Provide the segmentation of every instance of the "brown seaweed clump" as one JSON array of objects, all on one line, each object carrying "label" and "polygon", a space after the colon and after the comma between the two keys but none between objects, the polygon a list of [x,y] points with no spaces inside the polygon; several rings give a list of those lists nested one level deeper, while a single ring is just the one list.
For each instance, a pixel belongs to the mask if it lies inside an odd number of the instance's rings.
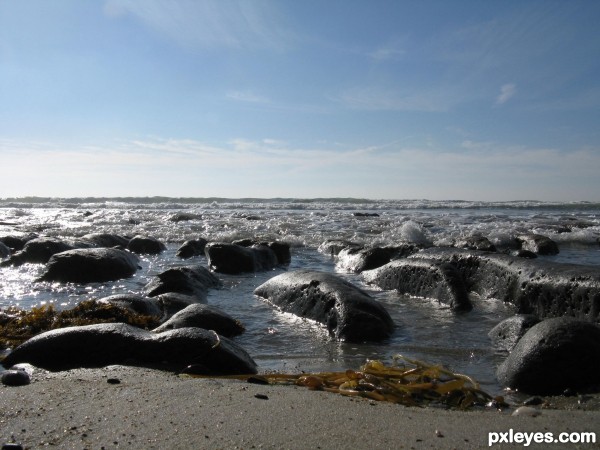
[{"label": "brown seaweed clump", "polygon": [[320,390],[355,397],[360,397],[372,400],[396,403],[408,406],[424,406],[431,405],[463,410],[475,406],[485,406],[499,408],[508,407],[502,397],[493,397],[482,390],[477,382],[468,376],[452,372],[438,365],[433,365],[397,355],[393,358],[401,363],[388,366],[377,360],[370,360],[358,370],[347,370],[343,372],[330,372],[309,374],[305,373],[296,375],[282,374],[268,374],[246,378],[248,382],[270,384],[293,384],[307,387],[311,390]]},{"label": "brown seaweed clump", "polygon": [[142,315],[116,305],[101,303],[93,299],[82,301],[72,309],[57,311],[52,304],[35,307],[28,311],[13,307],[0,311],[0,349],[15,347],[36,335],[53,329],[102,323],[124,323],[146,329],[152,329],[160,324],[160,318],[156,316]]}]

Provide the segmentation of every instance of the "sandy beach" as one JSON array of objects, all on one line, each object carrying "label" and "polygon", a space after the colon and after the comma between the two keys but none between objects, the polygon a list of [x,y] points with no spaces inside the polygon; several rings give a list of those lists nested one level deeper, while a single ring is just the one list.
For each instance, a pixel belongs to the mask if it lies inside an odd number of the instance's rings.
[{"label": "sandy beach", "polygon": [[[415,448],[488,448],[488,432],[553,432],[600,432],[600,413],[593,397],[589,405],[575,406],[567,410],[541,409],[539,416],[510,416],[511,412],[483,411],[452,411],[435,408],[415,408],[315,391],[296,386],[258,385],[236,380],[182,377],[164,371],[120,366],[112,366],[101,369],[83,369],[53,373],[42,371],[34,373],[31,384],[19,387],[0,386],[0,436],[2,444],[16,443],[25,448],[46,447],[84,449],[117,448],[230,449],[271,448],[276,449]],[[599,448],[600,444],[556,444],[551,448]],[[531,443],[530,448],[541,448],[549,445]]]}]

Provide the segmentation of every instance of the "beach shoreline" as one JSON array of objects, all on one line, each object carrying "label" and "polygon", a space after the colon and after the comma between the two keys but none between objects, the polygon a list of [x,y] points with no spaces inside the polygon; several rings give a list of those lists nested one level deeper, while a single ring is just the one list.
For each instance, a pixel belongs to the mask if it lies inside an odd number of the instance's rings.
[{"label": "beach shoreline", "polygon": [[[597,395],[586,405],[578,406],[576,398],[552,405],[563,409],[538,408],[539,416],[512,416],[515,406],[507,411],[481,410],[459,411],[428,407],[406,407],[394,404],[344,396],[293,386],[251,384],[243,381],[219,378],[193,378],[153,369],[122,366],[111,366],[98,369],[79,369],[62,372],[35,371],[30,385],[16,387],[0,386],[0,437],[3,444],[16,442],[24,448],[56,447],[61,448],[280,448],[292,449],[313,448],[329,449],[346,448],[487,448],[489,432],[556,432],[600,432],[600,414]],[[557,444],[551,448],[575,448],[573,444]],[[600,444],[581,444],[583,448],[597,448]],[[541,448],[544,444],[531,443],[530,448]]]}]

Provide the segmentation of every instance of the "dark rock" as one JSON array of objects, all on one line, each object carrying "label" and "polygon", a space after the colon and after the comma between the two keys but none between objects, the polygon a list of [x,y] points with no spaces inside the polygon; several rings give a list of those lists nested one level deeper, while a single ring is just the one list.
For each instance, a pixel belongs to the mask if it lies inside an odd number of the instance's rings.
[{"label": "dark rock", "polygon": [[8,247],[13,251],[18,251],[22,250],[27,242],[38,237],[34,234],[30,234],[25,236],[17,236],[9,235],[0,237],[0,241]]},{"label": "dark rock", "polygon": [[193,304],[178,312],[167,321],[152,332],[159,333],[168,330],[180,328],[193,327],[197,327],[215,331],[220,335],[228,337],[232,337],[241,334],[244,330],[243,325],[238,321],[216,307],[200,304]]},{"label": "dark rock", "polygon": [[355,212],[354,211],[353,216],[358,217],[379,217],[379,214],[375,213],[369,213]]},{"label": "dark rock", "polygon": [[18,347],[5,358],[4,363],[9,365],[19,362],[28,362],[38,367],[55,371],[86,367],[102,367],[114,364],[126,364],[154,367],[166,365],[170,368],[180,370],[190,364],[203,365],[206,374],[249,374],[256,373],[256,364],[248,354],[238,345],[214,332],[198,328],[183,328],[156,334],[129,325],[112,323],[63,328],[49,331],[30,339]]},{"label": "dark rock", "polygon": [[334,239],[330,240],[329,239],[324,242],[318,247],[318,251],[321,253],[333,256],[339,255],[339,252],[345,248],[356,248],[360,249],[362,247],[355,243],[348,241]]},{"label": "dark rock", "polygon": [[0,242],[0,259],[6,258],[10,256],[11,252],[10,248],[4,244],[5,243]]},{"label": "dark rock", "polygon": [[73,246],[57,239],[44,237],[45,238],[36,238],[31,240],[26,243],[22,250],[14,254],[7,260],[2,262],[2,266],[12,265],[19,266],[26,263],[46,263],[52,255],[69,250],[73,249]]},{"label": "dark rock", "polygon": [[106,303],[118,306],[137,314],[152,316],[163,316],[163,311],[159,301],[155,298],[149,298],[133,294],[117,294],[99,299],[97,303]]},{"label": "dark rock", "polygon": [[241,239],[235,240],[232,242],[232,244],[237,245],[244,247],[250,247],[253,245],[257,244],[258,243],[254,240],[249,238],[243,238],[245,239]]},{"label": "dark rock", "polygon": [[158,295],[155,297],[159,303],[164,315],[163,317],[167,319],[184,309],[192,305],[206,302],[206,296],[202,297],[172,292],[168,292],[163,294]]},{"label": "dark rock", "polygon": [[511,351],[517,343],[520,338],[533,326],[539,322],[539,319],[533,315],[529,314],[517,314],[502,321],[493,328],[488,334],[494,347],[501,350]]},{"label": "dark rock", "polygon": [[516,238],[521,243],[521,247],[523,250],[527,250],[539,255],[555,255],[559,253],[559,249],[557,244],[552,240],[548,237],[537,234],[528,234],[524,235],[521,235]]},{"label": "dark rock", "polygon": [[480,235],[474,235],[460,239],[455,242],[455,247],[476,250],[495,252],[497,250],[495,246],[490,242],[488,238]]},{"label": "dark rock", "polygon": [[408,259],[418,259],[423,258],[455,264],[465,281],[468,291],[473,291],[483,298],[495,298],[515,305],[517,314],[532,314],[541,319],[552,317],[570,316],[594,322],[600,322],[600,271],[598,267],[557,263],[540,259],[531,259],[518,258],[503,254],[444,248],[431,248],[413,255]]},{"label": "dark rock", "polygon": [[400,247],[390,247],[362,249],[357,247],[347,247],[341,250],[337,256],[337,266],[342,269],[351,272],[358,273],[380,267],[388,263],[394,258],[407,256],[418,251],[417,247],[411,244],[407,244]]},{"label": "dark rock", "polygon": [[21,386],[30,384],[31,380],[30,375],[26,371],[20,370],[8,370],[3,372],[1,377],[1,381],[3,385],[10,386]]},{"label": "dark rock", "polygon": [[197,214],[179,212],[174,214],[169,218],[169,221],[175,222],[175,223],[183,221],[200,220],[202,219],[202,216]]},{"label": "dark rock", "polygon": [[255,295],[263,298],[283,311],[291,313],[314,320],[326,325],[331,335],[338,339],[351,342],[374,341],[386,339],[391,335],[394,325],[392,320],[385,308],[364,291],[335,275],[321,272],[305,270],[299,270],[278,275],[260,286],[254,291]]},{"label": "dark rock", "polygon": [[541,395],[559,395],[567,389],[583,390],[598,389],[600,385],[600,327],[594,324],[569,318],[562,317],[544,320],[531,328],[519,341],[505,361],[498,367],[497,376],[502,385],[530,394]]},{"label": "dark rock", "polygon": [[190,258],[195,256],[204,255],[204,250],[208,240],[201,238],[194,240],[188,240],[183,243],[176,252],[176,256],[180,258],[185,259]]},{"label": "dark rock", "polygon": [[129,242],[129,239],[120,235],[104,233],[93,233],[82,236],[82,240],[89,242],[97,247],[104,247],[111,248],[113,247],[126,248]]},{"label": "dark rock", "polygon": [[395,290],[402,294],[426,298],[433,298],[457,311],[467,311],[472,309],[472,305],[469,299],[468,292],[462,276],[454,264],[432,260],[407,258],[407,259],[395,260],[377,269],[363,272],[363,277],[367,283],[375,285],[386,290]]},{"label": "dark rock", "polygon": [[50,259],[43,274],[39,277],[39,281],[50,281],[83,283],[111,281],[131,277],[138,269],[138,257],[126,251],[112,248],[91,248],[89,249],[74,249],[55,254]]},{"label": "dark rock", "polygon": [[204,302],[209,288],[216,287],[220,284],[219,279],[206,268],[199,265],[188,265],[169,269],[155,276],[144,288],[145,295],[152,297],[166,293],[178,293],[192,296],[197,298],[197,302]]},{"label": "dark rock", "polygon": [[137,235],[130,240],[127,246],[127,249],[137,254],[158,254],[166,250],[166,246],[155,238],[146,236]]},{"label": "dark rock", "polygon": [[285,265],[291,263],[291,256],[290,245],[286,243],[276,241],[274,242],[270,242],[264,243],[267,247],[271,249],[275,254],[279,265]]},{"label": "dark rock", "polygon": [[537,258],[537,254],[534,253],[528,250],[518,249],[519,250],[514,250],[509,253],[511,255],[517,257],[529,259],[533,259]]},{"label": "dark rock", "polygon": [[277,266],[279,263],[277,256],[273,250],[266,245],[256,244],[249,247],[244,247],[235,244],[221,243],[207,243],[205,250],[208,261],[209,267],[216,272],[231,274],[236,274],[269,270]]}]

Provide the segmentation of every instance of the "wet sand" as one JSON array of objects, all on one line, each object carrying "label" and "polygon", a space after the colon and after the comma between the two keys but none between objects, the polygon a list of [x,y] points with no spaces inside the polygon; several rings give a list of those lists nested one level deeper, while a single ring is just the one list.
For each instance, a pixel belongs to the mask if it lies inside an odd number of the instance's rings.
[{"label": "wet sand", "polygon": [[[0,444],[16,442],[27,448],[52,447],[56,448],[198,449],[326,449],[369,448],[373,449],[488,448],[488,432],[568,432],[594,431],[600,437],[600,414],[595,396],[584,411],[575,400],[557,405],[564,409],[542,409],[537,417],[511,416],[510,412],[486,411],[451,411],[434,408],[415,408],[316,391],[294,386],[257,385],[235,380],[180,377],[167,372],[141,368],[113,366],[102,369],[82,369],[57,373],[36,372],[30,385],[18,387],[0,386]],[[549,448],[600,448],[600,443],[592,444],[553,444]],[[528,448],[548,448],[548,444],[532,444]],[[504,445],[494,447],[517,448],[524,444]]]}]

